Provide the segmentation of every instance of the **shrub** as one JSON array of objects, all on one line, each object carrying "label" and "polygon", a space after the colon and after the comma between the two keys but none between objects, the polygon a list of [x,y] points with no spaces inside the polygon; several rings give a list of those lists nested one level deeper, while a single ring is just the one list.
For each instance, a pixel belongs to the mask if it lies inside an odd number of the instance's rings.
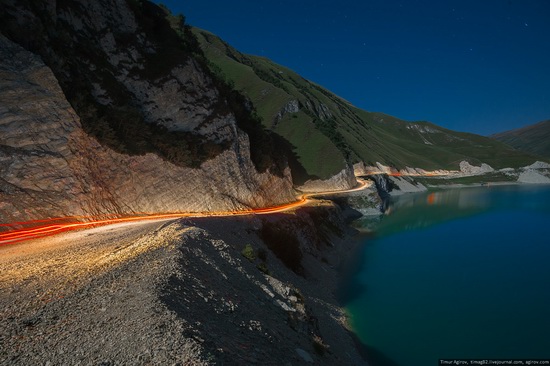
[{"label": "shrub", "polygon": [[250,261],[252,262],[255,261],[256,257],[255,251],[254,250],[250,244],[247,244],[243,249],[241,252],[242,255]]}]

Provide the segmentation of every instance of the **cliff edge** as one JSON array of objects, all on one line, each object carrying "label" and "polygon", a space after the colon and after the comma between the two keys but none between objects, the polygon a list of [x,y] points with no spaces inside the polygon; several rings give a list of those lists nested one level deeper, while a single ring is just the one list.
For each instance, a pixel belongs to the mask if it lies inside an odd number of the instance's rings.
[{"label": "cliff edge", "polygon": [[236,97],[209,74],[196,58],[191,47],[181,43],[182,51],[169,59],[161,59],[181,40],[160,9],[151,3],[116,1],[102,2],[66,1],[50,4],[28,1],[4,1],[0,42],[0,218],[1,222],[26,221],[51,217],[156,212],[233,210],[270,206],[294,200],[291,172],[283,158],[252,145],[272,143],[270,137],[255,126],[251,113],[230,99]]}]

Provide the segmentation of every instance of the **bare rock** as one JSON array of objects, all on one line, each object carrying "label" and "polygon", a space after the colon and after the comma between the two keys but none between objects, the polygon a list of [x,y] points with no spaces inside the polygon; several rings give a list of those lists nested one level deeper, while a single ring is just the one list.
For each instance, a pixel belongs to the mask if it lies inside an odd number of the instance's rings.
[{"label": "bare rock", "polygon": [[550,178],[533,169],[526,169],[520,173],[518,178],[517,181],[521,183],[534,184],[550,184]]},{"label": "bare rock", "polygon": [[309,363],[313,363],[314,361],[310,354],[306,351],[302,349],[298,348],[295,349],[295,350],[298,355],[306,362]]},{"label": "bare rock", "polygon": [[347,167],[337,174],[328,179],[324,180],[308,180],[301,186],[297,188],[303,192],[321,192],[341,190],[345,190],[350,189],[357,185],[357,181],[355,177],[354,170],[351,166],[347,166]]},{"label": "bare rock", "polygon": [[546,162],[536,161],[536,162],[530,165],[525,167],[525,169],[550,169],[550,164]]},{"label": "bare rock", "polygon": [[479,175],[495,171],[492,167],[485,163],[482,163],[479,167],[477,166],[472,165],[466,161],[461,161],[459,165],[460,166],[460,170],[463,174],[464,175]]},{"label": "bare rock", "polygon": [[391,195],[396,195],[404,193],[408,193],[419,192],[427,191],[427,187],[425,187],[422,183],[416,182],[410,178],[394,176],[390,176],[389,178],[397,189],[391,190]]},{"label": "bare rock", "polygon": [[55,77],[38,57],[0,35],[0,53],[7,56],[0,59],[0,75],[3,81],[0,88],[0,222],[24,221],[50,217],[111,214],[129,214],[137,212],[159,212],[237,210],[252,207],[270,206],[294,200],[289,169],[282,178],[268,172],[258,173],[251,160],[248,136],[237,128],[232,114],[222,117],[205,129],[205,133],[231,141],[231,147],[214,158],[203,163],[199,169],[186,168],[172,164],[151,153],[140,156],[120,154],[101,145],[93,138],[87,135],[82,128],[79,117],[67,101]]}]

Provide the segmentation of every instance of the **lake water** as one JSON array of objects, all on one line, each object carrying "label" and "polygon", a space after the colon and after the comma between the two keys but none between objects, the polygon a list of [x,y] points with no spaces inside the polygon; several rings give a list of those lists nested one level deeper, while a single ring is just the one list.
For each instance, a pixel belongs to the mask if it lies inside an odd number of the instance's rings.
[{"label": "lake water", "polygon": [[519,358],[550,358],[550,187],[501,186],[493,187],[468,188],[402,196],[395,201],[389,214],[377,223],[363,219],[358,225],[375,229],[375,234],[360,237],[363,242],[357,263],[349,263],[353,269],[346,279],[342,295],[355,332],[368,349],[373,366],[424,366],[437,365],[440,358],[469,358],[492,359]]}]

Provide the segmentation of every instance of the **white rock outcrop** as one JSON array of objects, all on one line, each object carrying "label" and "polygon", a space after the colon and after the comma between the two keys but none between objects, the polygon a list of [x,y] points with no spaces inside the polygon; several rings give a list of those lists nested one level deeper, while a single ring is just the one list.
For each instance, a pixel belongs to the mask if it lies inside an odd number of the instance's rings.
[{"label": "white rock outcrop", "polygon": [[528,169],[521,172],[517,180],[517,181],[521,183],[532,184],[550,184],[550,178],[532,169]]},{"label": "white rock outcrop", "polygon": [[524,167],[524,169],[550,169],[550,164],[546,162],[536,161],[536,162],[528,166]]},{"label": "white rock outcrop", "polygon": [[391,174],[398,173],[398,170],[389,166],[386,166],[381,163],[377,162],[375,166],[371,166],[367,165],[363,162],[360,162],[353,165],[354,173],[357,176],[369,175],[374,174]]},{"label": "white rock outcrop", "polygon": [[357,185],[357,181],[355,177],[353,168],[349,165],[337,174],[328,179],[324,180],[319,179],[315,180],[309,180],[305,182],[302,186],[297,187],[297,189],[303,192],[324,192],[351,189]]},{"label": "white rock outcrop", "polygon": [[391,195],[397,195],[405,193],[410,193],[427,191],[427,188],[423,184],[418,182],[414,182],[409,178],[393,176],[388,177],[393,184],[399,189],[395,189],[390,192]]},{"label": "white rock outcrop", "polygon": [[482,163],[479,167],[477,166],[471,165],[469,162],[465,161],[461,161],[459,165],[460,166],[460,170],[463,175],[478,175],[493,172],[494,170],[491,166],[485,163]]}]

